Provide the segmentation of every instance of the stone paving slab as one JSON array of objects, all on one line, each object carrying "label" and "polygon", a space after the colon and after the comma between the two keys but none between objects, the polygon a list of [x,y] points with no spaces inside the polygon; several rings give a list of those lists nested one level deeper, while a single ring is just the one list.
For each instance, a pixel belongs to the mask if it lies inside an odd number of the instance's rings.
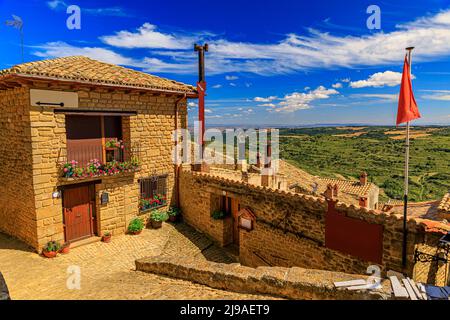
[{"label": "stone paving slab", "polygon": [[[60,255],[54,259],[46,259],[33,252],[24,243],[0,233],[0,269],[6,281],[12,299],[91,299],[95,300],[116,299],[270,299],[270,297],[229,292],[215,289],[185,281],[135,271],[135,260],[140,258],[165,254],[183,256],[200,260],[211,258],[227,263],[231,259],[205,237],[186,225],[181,224],[175,225],[165,223],[162,229],[156,230],[145,229],[142,234],[137,236],[123,235],[114,237],[110,244],[98,242],[75,248],[68,255]],[[66,282],[68,277],[67,270],[68,266],[79,266],[81,271],[81,290],[67,290]]]}]

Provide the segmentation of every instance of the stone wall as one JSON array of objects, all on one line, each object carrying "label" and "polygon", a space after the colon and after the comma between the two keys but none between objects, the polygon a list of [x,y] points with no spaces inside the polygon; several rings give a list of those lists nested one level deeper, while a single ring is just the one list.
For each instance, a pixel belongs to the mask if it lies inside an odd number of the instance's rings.
[{"label": "stone wall", "polygon": [[[38,250],[50,240],[64,241],[62,206],[62,199],[53,199],[52,194],[60,186],[87,181],[83,179],[75,181],[68,181],[60,177],[60,163],[65,159],[66,147],[65,115],[61,113],[54,113],[52,107],[31,107],[29,101],[29,87],[0,93],[6,98],[2,98],[2,136],[5,140],[1,147],[11,149],[11,141],[18,140],[15,154],[2,152],[6,166],[2,166],[0,173],[5,191],[1,193],[3,208],[0,212],[5,218],[0,223],[0,228],[5,232],[20,238]],[[115,233],[124,233],[131,218],[139,214],[138,204],[139,190],[138,180],[155,174],[167,174],[168,203],[174,203],[175,177],[175,169],[172,159],[172,133],[175,127],[175,103],[180,96],[168,95],[154,95],[150,93],[140,93],[84,87],[77,90],[79,98],[79,109],[102,111],[134,111],[138,114],[122,117],[124,139],[139,146],[140,172],[110,177],[102,177],[102,182],[96,186],[97,196],[97,215],[99,227],[98,234],[108,231]],[[187,122],[186,98],[179,103],[178,128],[185,127]],[[72,87],[58,86],[49,88],[47,83],[34,83],[34,88],[67,91],[73,91]],[[110,192],[110,203],[101,206],[99,196],[104,191]],[[17,195],[24,195],[25,200]]]},{"label": "stone wall", "polygon": [[[211,198],[215,195],[226,195],[237,200],[242,208],[249,208],[256,217],[253,231],[239,230],[239,255],[241,263],[250,266],[277,266],[290,267],[294,266],[361,274],[365,273],[369,265],[377,265],[377,263],[360,259],[356,256],[327,248],[325,242],[326,217],[328,210],[328,202],[321,198],[254,186],[205,174],[191,172],[184,170],[180,177],[181,195],[181,205],[185,221],[204,233],[208,234],[221,245],[228,245],[227,236],[229,229],[221,229],[233,224],[224,222],[220,225],[210,217],[212,211]],[[337,203],[335,209],[339,214],[371,224],[381,225],[383,230],[382,245],[382,261],[379,265],[384,275],[389,270],[402,271],[412,276],[414,267],[414,249],[423,242],[424,230],[419,220],[409,219],[408,226],[407,268],[402,268],[402,217],[358,207]]]},{"label": "stone wall", "polygon": [[335,288],[333,282],[361,279],[368,279],[363,275],[354,275],[336,272],[298,268],[266,267],[251,268],[237,264],[227,264],[211,262],[186,261],[182,258],[157,256],[136,260],[136,266],[137,270],[190,281],[218,289],[245,293],[270,295],[289,299],[304,300],[386,300],[391,298],[389,280],[382,281],[382,288],[374,291],[360,291],[340,290]]},{"label": "stone wall", "polygon": [[33,177],[32,165],[33,167],[31,136],[29,102],[28,90],[24,88],[17,88],[0,91],[0,231],[14,236],[33,246],[37,246],[37,230],[35,208],[35,197],[32,185]]}]

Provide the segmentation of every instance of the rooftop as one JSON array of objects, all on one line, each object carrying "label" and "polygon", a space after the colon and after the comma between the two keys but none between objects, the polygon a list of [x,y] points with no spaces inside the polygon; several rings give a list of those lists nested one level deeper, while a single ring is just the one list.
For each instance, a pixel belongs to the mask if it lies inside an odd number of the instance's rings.
[{"label": "rooftop", "polygon": [[9,77],[19,77],[58,81],[64,81],[120,87],[138,89],[161,91],[167,91],[192,94],[196,94],[196,89],[192,86],[164,78],[158,77],[150,74],[119,66],[98,61],[82,56],[71,56],[67,57],[31,62],[17,65],[11,68],[0,71],[0,81],[7,79]]},{"label": "rooftop", "polygon": [[438,209],[441,211],[450,212],[450,192],[446,194],[445,194],[443,198],[439,204]]},{"label": "rooftop", "polygon": [[367,196],[372,188],[376,187],[376,185],[369,182],[363,185],[359,181],[345,180],[329,178],[319,178],[321,187],[325,186],[324,190],[319,189],[321,192],[326,190],[326,185],[331,184],[334,186],[336,184],[338,187],[339,192],[342,192],[362,197]]}]

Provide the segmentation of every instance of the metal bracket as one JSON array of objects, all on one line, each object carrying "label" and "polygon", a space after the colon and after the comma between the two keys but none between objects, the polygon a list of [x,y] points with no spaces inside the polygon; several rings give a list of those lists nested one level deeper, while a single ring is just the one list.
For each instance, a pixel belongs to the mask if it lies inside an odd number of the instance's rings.
[{"label": "metal bracket", "polygon": [[444,257],[441,257],[438,253],[434,255],[433,255],[419,251],[417,248],[415,251],[414,258],[414,262],[439,262],[448,263],[448,259],[447,254],[444,254]]}]

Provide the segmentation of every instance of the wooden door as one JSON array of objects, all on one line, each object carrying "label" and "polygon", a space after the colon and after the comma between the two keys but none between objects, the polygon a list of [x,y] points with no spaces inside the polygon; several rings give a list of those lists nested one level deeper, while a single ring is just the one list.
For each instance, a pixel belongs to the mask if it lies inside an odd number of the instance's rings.
[{"label": "wooden door", "polygon": [[231,200],[231,211],[233,219],[233,243],[238,246],[239,246],[239,225],[238,214],[240,210],[238,200],[233,198]]},{"label": "wooden door", "polygon": [[95,213],[94,215],[95,203],[95,185],[84,185],[82,186],[72,187],[68,188],[63,191],[63,213],[65,233],[65,238],[66,242],[71,242],[94,236],[94,228],[95,220],[94,222]]}]

